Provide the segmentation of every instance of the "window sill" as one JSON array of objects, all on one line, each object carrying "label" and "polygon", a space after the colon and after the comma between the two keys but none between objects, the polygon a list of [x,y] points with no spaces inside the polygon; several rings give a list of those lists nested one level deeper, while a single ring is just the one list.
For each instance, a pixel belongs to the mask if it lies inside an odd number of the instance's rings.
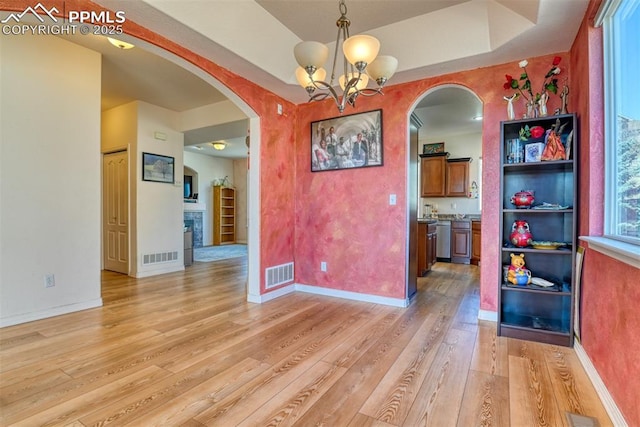
[{"label": "window sill", "polygon": [[588,243],[589,248],[615,259],[637,268],[640,268],[640,247],[624,242],[604,237],[588,236],[579,236],[580,240]]}]

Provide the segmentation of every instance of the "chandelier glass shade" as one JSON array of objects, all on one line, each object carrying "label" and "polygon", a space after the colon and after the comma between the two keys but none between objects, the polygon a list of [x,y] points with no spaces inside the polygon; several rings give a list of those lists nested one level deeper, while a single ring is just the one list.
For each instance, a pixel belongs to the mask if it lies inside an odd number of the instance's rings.
[{"label": "chandelier glass shade", "polygon": [[[380,48],[380,43],[376,38],[369,35],[362,35],[350,36],[349,32],[350,20],[346,17],[347,10],[344,0],[339,0],[339,9],[341,14],[336,23],[338,30],[331,74],[329,82],[325,81],[326,72],[323,67],[329,55],[329,50],[327,46],[315,41],[304,41],[297,44],[294,48],[294,55],[300,67],[296,71],[297,82],[307,91],[310,101],[316,101],[323,100],[329,97],[333,98],[341,114],[347,104],[354,106],[357,97],[361,95],[366,96],[382,94],[382,88],[395,72],[398,65],[398,60],[391,56],[378,56]],[[339,63],[338,49],[342,49],[343,73],[337,80],[343,91],[341,95],[334,87],[336,79],[336,64]],[[366,87],[370,79],[376,82],[378,87],[374,89]]]}]

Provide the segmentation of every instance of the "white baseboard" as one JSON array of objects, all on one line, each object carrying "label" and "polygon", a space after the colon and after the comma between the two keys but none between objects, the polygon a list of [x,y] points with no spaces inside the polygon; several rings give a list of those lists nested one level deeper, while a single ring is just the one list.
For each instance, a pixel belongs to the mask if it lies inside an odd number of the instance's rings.
[{"label": "white baseboard", "polygon": [[313,286],[301,284],[295,284],[295,290],[308,293],[339,298],[385,305],[397,307],[406,307],[410,304],[410,299],[400,299],[360,293]]},{"label": "white baseboard", "polygon": [[139,270],[135,272],[133,277],[137,278],[141,278],[150,277],[163,274],[171,273],[185,270],[185,266],[182,264],[178,265],[173,265],[158,269],[150,270],[142,270],[144,271]]},{"label": "white baseboard", "polygon": [[85,310],[102,306],[103,302],[101,298],[98,299],[72,304],[51,308],[46,310],[8,317],[0,319],[0,328],[29,322],[62,315]]},{"label": "white baseboard", "polygon": [[586,372],[603,404],[614,426],[619,427],[629,427],[623,416],[598,373],[595,367],[584,349],[581,345],[579,341],[575,340],[574,345],[574,349],[578,358]]},{"label": "white baseboard", "polygon": [[277,298],[285,295],[291,293],[295,292],[295,284],[292,284],[279,288],[261,295],[257,295],[247,294],[247,301],[249,302],[256,303],[260,304]]},{"label": "white baseboard", "polygon": [[478,312],[478,319],[488,321],[497,322],[498,319],[497,312],[493,311],[485,310],[480,309]]}]

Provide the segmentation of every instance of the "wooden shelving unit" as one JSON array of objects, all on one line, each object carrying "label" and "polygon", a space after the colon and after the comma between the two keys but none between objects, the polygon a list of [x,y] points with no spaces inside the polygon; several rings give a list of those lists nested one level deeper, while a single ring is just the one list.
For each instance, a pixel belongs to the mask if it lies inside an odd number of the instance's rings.
[{"label": "wooden shelving unit", "polygon": [[213,244],[217,245],[232,244],[236,242],[236,206],[235,189],[230,187],[214,186],[213,189]]},{"label": "wooden shelving unit", "polygon": [[[572,347],[574,336],[574,304],[575,258],[577,246],[577,196],[578,162],[577,122],[575,114],[501,122],[501,183],[502,206],[500,218],[501,242],[500,251],[501,255],[498,318],[498,335]],[[546,161],[524,161],[524,157],[519,157],[517,164],[509,154],[514,140],[518,140],[520,131],[526,127],[540,126],[546,131],[552,128],[558,121],[565,126],[561,133],[562,143],[570,147],[569,159]],[[517,286],[505,281],[502,268],[510,264],[510,254],[524,254],[527,269],[531,271],[532,275],[553,282],[555,286],[546,288],[533,285]],[[523,248],[513,246],[509,240],[514,220],[526,220],[535,241],[564,242],[566,246],[555,249],[536,249],[530,246]],[[534,207],[545,202],[567,207],[562,209],[517,209],[510,201],[512,195],[522,190],[533,190],[535,194]],[[544,136],[538,139],[520,140],[519,144],[546,142]]]}]

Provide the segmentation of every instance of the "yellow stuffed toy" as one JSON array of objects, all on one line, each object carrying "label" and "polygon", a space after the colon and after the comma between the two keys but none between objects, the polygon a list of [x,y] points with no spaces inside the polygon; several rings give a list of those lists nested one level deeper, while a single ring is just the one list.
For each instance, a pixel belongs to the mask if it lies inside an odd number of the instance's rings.
[{"label": "yellow stuffed toy", "polygon": [[516,255],[518,254],[510,254],[511,258],[511,265],[509,266],[507,278],[508,281],[516,285],[527,285],[531,283],[531,273],[528,269],[524,268],[525,262],[524,258],[524,254]]}]

